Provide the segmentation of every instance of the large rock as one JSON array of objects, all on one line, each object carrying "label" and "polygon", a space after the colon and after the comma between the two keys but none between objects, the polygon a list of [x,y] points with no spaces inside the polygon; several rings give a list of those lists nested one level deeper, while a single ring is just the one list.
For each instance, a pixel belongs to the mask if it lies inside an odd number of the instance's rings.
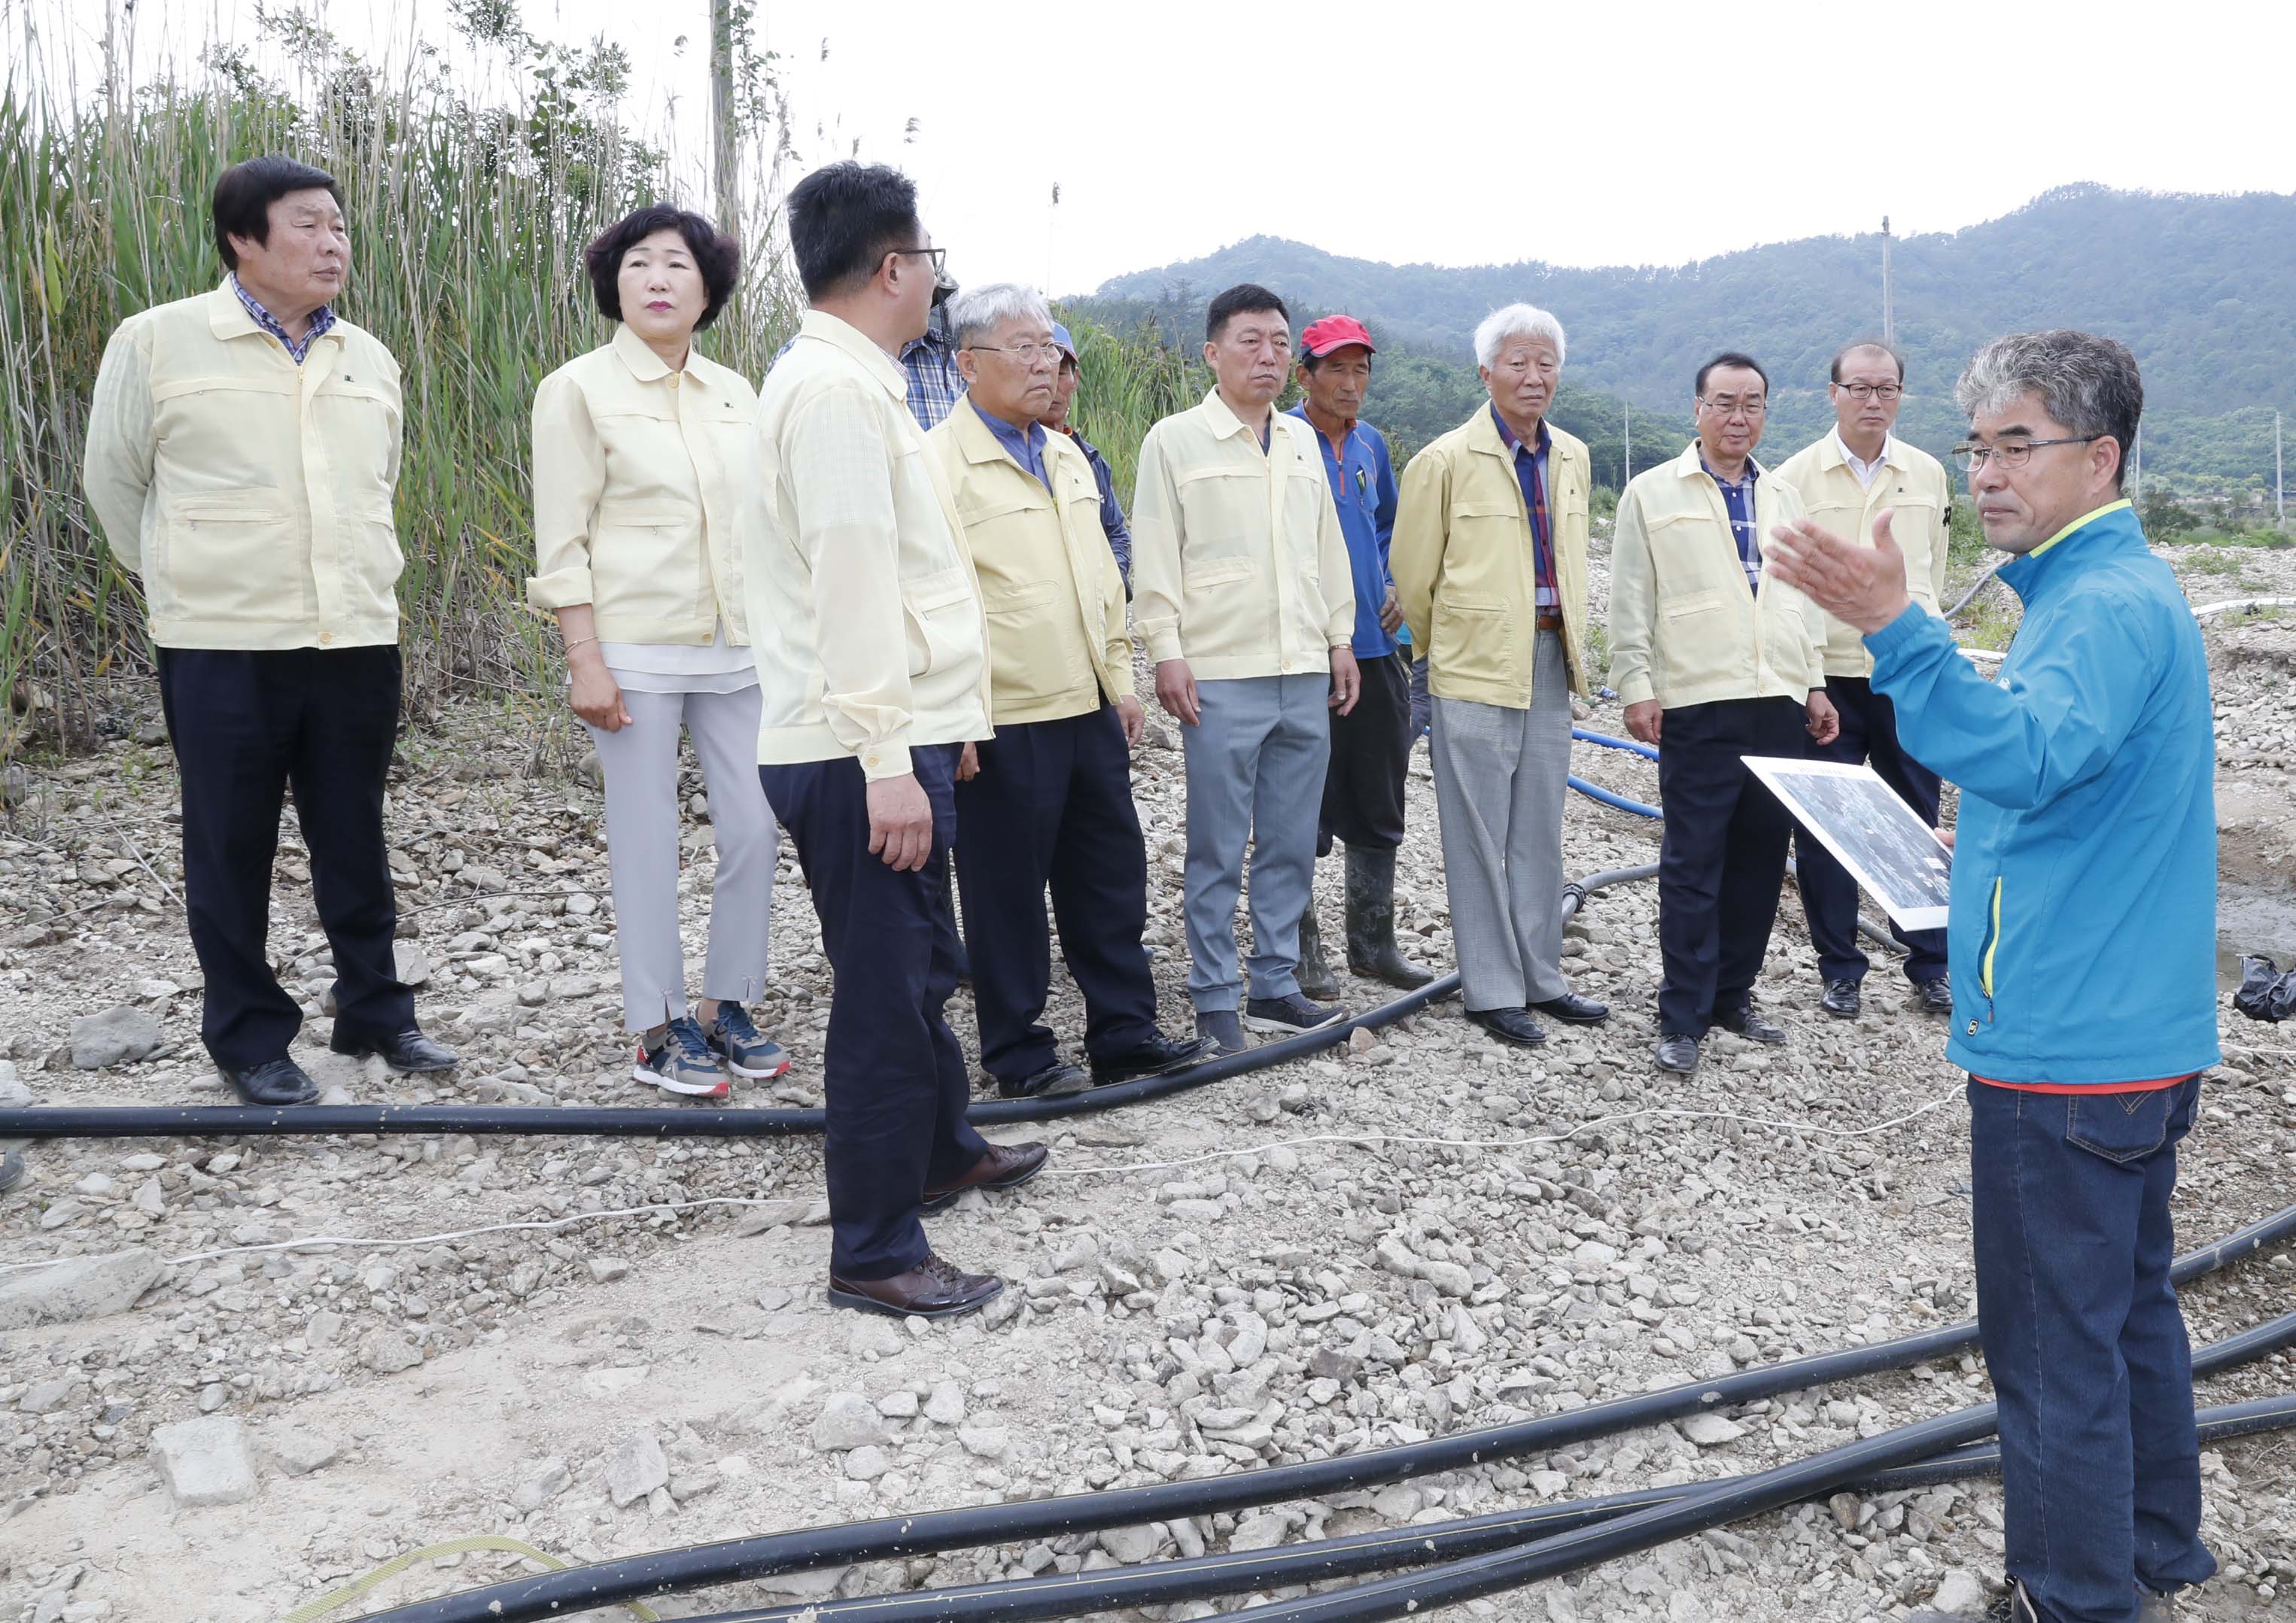
[{"label": "large rock", "polygon": [[1745,1428],[1724,1415],[1710,1411],[1689,1415],[1677,1422],[1678,1429],[1688,1440],[1702,1448],[1721,1446],[1744,1437]]},{"label": "large rock", "polygon": [[164,1266],[156,1252],[144,1247],[109,1256],[72,1260],[0,1278],[0,1332],[97,1317],[123,1311],[160,1278]]},{"label": "large rock", "polygon": [[252,1455],[242,1422],[233,1417],[212,1415],[162,1426],[152,1434],[152,1451],[163,1483],[179,1509],[242,1504],[255,1496],[257,1485]]},{"label": "large rock", "polygon": [[1983,1614],[1988,1603],[1987,1591],[1980,1579],[1964,1570],[1949,1570],[1931,1597],[1931,1607],[1949,1615],[1976,1618]]},{"label": "large rock", "polygon": [[619,1509],[667,1484],[668,1478],[667,1461],[660,1444],[650,1430],[636,1432],[622,1439],[605,1467],[605,1481],[614,1504]]},{"label": "large rock", "polygon": [[70,1032],[72,1062],[78,1070],[98,1070],[141,1060],[157,1050],[165,1039],[160,1023],[148,1011],[124,1004],[74,1021]]},{"label": "large rock", "polygon": [[857,1393],[842,1392],[832,1395],[824,1405],[812,1430],[813,1447],[821,1451],[841,1451],[889,1442],[892,1435],[882,1413],[865,1397]]},{"label": "large rock", "polygon": [[423,1360],[422,1352],[407,1336],[388,1330],[375,1330],[364,1338],[360,1349],[361,1362],[369,1369],[382,1374],[392,1374],[420,1365]]}]

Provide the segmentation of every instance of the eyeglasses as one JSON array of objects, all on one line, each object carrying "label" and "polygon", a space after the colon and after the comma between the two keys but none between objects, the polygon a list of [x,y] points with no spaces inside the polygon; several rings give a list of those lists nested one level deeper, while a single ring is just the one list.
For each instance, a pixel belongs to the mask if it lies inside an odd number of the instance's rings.
[{"label": "eyeglasses", "polygon": [[1701,402],[1720,416],[1726,418],[1742,412],[1751,418],[1760,418],[1767,411],[1767,401],[1759,398],[1742,400],[1733,398],[1711,398],[1701,397]]},{"label": "eyeglasses", "polygon": [[1897,399],[1905,392],[1901,384],[1836,383],[1834,387],[1860,403],[1875,400],[1887,404]]},{"label": "eyeglasses", "polygon": [[1024,366],[1032,365],[1040,358],[1058,357],[1065,360],[1067,353],[1055,343],[1037,343],[1033,341],[1002,347],[973,344],[963,347],[977,352],[998,353],[1010,356]]},{"label": "eyeglasses", "polygon": [[926,257],[931,261],[937,282],[945,275],[945,263],[947,250],[943,246],[889,250],[891,255],[902,257],[912,256]]},{"label": "eyeglasses", "polygon": [[2087,444],[2108,436],[2099,435],[2025,440],[2011,440],[1989,447],[1965,441],[1952,447],[1949,455],[1964,471],[1974,473],[1989,459],[1996,461],[2004,471],[2021,468],[2026,464],[2034,450],[2051,446]]}]

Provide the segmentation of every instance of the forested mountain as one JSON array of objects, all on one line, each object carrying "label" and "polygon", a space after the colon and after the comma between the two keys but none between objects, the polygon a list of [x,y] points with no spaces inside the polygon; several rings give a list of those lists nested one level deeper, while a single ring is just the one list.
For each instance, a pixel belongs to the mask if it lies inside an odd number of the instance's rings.
[{"label": "forested mountain", "polygon": [[[2008,216],[1954,233],[1905,237],[1893,243],[1897,334],[1909,358],[1909,393],[1900,429],[1934,452],[1946,448],[1965,426],[1949,400],[1953,377],[1980,341],[2005,331],[2070,324],[2112,333],[2130,344],[2145,370],[2145,471],[2238,486],[2271,479],[2273,406],[2296,416],[2296,195],[2158,195],[2077,184],[2053,191]],[[1492,307],[1524,299],[1554,310],[1570,333],[1567,381],[1685,423],[1694,367],[1718,348],[1745,348],[1771,371],[1777,406],[1767,451],[1780,456],[1824,430],[1826,362],[1843,340],[1879,330],[1881,239],[1867,234],[1768,244],[1681,266],[1578,268],[1527,260],[1506,266],[1450,267],[1345,258],[1283,238],[1255,237],[1203,258],[1113,278],[1081,304],[1105,321],[1151,311],[1183,330],[1212,292],[1239,281],[1260,281],[1283,294],[1301,320],[1344,308],[1396,343],[1472,373],[1471,330]],[[1635,466],[1649,465],[1637,433]]]}]

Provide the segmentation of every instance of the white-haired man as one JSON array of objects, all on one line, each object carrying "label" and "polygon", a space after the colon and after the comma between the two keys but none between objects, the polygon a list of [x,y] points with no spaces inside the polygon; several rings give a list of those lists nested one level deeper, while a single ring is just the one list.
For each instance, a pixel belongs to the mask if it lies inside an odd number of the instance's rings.
[{"label": "white-haired man", "polygon": [[1566,335],[1553,315],[1524,303],[1495,311],[1475,332],[1475,352],[1488,404],[1415,455],[1406,469],[1390,557],[1398,601],[1414,646],[1428,658],[1432,709],[1431,750],[1450,909],[1467,1019],[1503,1042],[1529,1046],[1546,1040],[1533,1010],[1572,1024],[1601,1022],[1608,1007],[1572,992],[1562,974],[1562,824],[1570,759],[1572,691],[1588,692],[1586,563],[1591,464],[1586,445],[1546,422],[1564,362]]},{"label": "white-haired man", "polygon": [[1166,1072],[1202,1056],[1206,1044],[1167,1039],[1156,1029],[1157,994],[1142,941],[1147,916],[1145,848],[1131,792],[1128,756],[1145,726],[1135,688],[1123,578],[1101,526],[1101,492],[1092,466],[1074,440],[1044,428],[1064,355],[1046,304],[1033,288],[995,283],[958,296],[950,318],[965,391],[925,440],[949,487],[980,581],[988,629],[993,739],[966,745],[956,772],[957,869],[984,1065],[1007,1098],[1081,1092],[1086,1073],[1061,1057],[1054,1033],[1042,1021],[1052,971],[1045,900],[1049,887],[1064,960],[1087,1006],[1085,1047],[1101,1084]]}]

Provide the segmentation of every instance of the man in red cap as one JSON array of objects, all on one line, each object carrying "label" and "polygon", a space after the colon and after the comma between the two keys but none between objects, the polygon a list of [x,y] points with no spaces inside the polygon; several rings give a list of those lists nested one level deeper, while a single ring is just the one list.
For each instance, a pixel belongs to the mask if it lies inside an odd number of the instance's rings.
[{"label": "man in red cap", "polygon": [[[1432,973],[1402,955],[1394,940],[1396,854],[1404,838],[1405,783],[1412,737],[1408,640],[1389,565],[1390,542],[1397,509],[1397,484],[1384,436],[1360,418],[1376,347],[1364,324],[1343,314],[1309,323],[1301,334],[1296,373],[1304,398],[1291,412],[1313,427],[1346,541],[1356,602],[1352,647],[1362,679],[1361,697],[1351,712],[1332,715],[1331,751],[1319,816],[1317,856],[1329,855],[1335,838],[1347,847],[1345,906],[1347,962],[1351,971],[1408,990],[1428,983]],[[1336,996],[1338,984],[1324,959],[1312,895],[1302,927],[1300,978],[1308,996]]]}]

